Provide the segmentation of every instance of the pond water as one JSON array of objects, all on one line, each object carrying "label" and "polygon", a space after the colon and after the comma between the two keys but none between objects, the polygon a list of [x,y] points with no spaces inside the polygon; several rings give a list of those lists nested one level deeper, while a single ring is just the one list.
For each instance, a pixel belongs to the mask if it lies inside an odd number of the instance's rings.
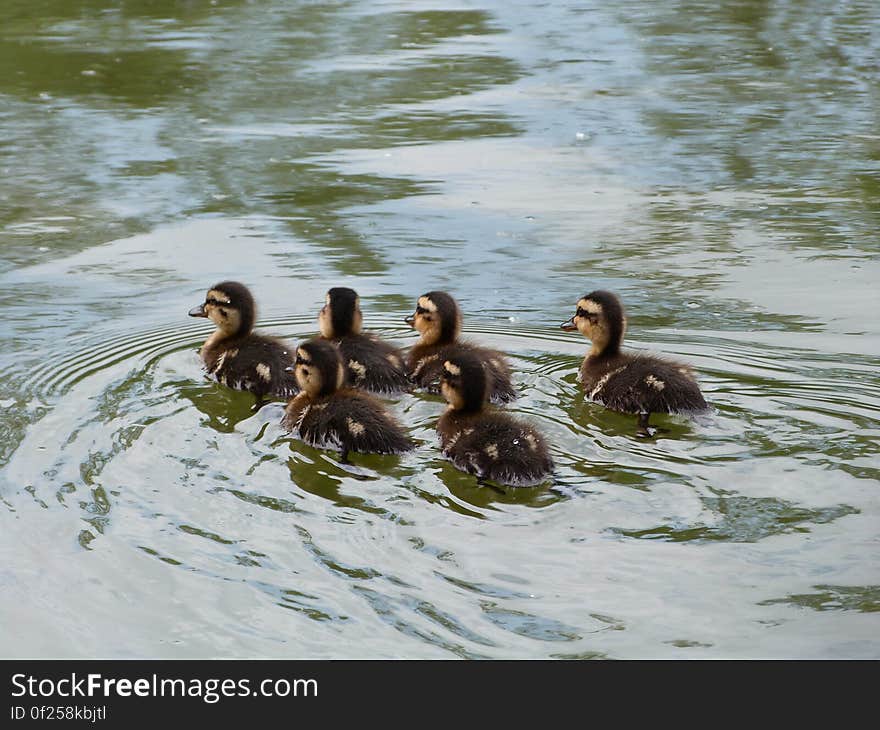
[{"label": "pond water", "polygon": [[[880,126],[880,5],[863,1],[619,2],[216,2],[5,0],[0,28],[0,595],[0,655],[7,657],[574,658],[880,658],[880,324]],[[402,320],[425,290],[448,289],[465,311],[465,336],[509,353],[522,397],[508,409],[538,426],[551,441],[557,472],[547,488],[496,492],[441,459],[433,430],[444,404],[429,394],[402,395],[387,402],[420,444],[403,457],[353,456],[353,466],[287,436],[279,426],[282,402],[251,414],[251,397],[205,381],[195,352],[211,328],[186,316],[211,284],[230,277],[250,284],[260,305],[259,330],[295,342],[313,335],[326,288],[351,285],[361,294],[367,327],[405,347],[415,339]],[[676,356],[694,365],[713,413],[694,421],[665,417],[656,439],[636,439],[634,419],[586,402],[574,376],[588,341],[558,329],[582,294],[596,288],[614,289],[628,306],[628,346]]]}]

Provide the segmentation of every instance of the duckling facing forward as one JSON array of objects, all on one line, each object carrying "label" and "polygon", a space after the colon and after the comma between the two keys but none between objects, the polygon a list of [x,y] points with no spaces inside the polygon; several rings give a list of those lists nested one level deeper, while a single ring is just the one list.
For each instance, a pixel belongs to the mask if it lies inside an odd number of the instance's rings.
[{"label": "duckling facing forward", "polygon": [[420,339],[410,350],[407,360],[408,377],[419,387],[425,388],[430,392],[437,392],[439,380],[443,371],[443,363],[451,358],[468,353],[475,354],[488,370],[490,386],[489,400],[498,403],[505,403],[515,399],[517,395],[511,380],[511,369],[504,355],[497,351],[476,346],[458,339],[461,327],[461,311],[455,299],[444,291],[431,291],[419,297],[414,314],[404,321],[420,333]]},{"label": "duckling facing forward", "polygon": [[561,325],[562,329],[569,331],[577,330],[591,340],[592,345],[580,368],[579,377],[588,397],[615,411],[638,414],[639,435],[652,435],[648,424],[651,413],[698,414],[709,409],[689,365],[652,355],[628,354],[620,351],[626,328],[626,320],[622,304],[616,295],[607,291],[597,290],[582,297],[577,303],[577,310],[571,319]]},{"label": "duckling facing forward", "polygon": [[408,390],[410,384],[405,372],[403,356],[397,348],[373,335],[361,333],[363,319],[357,294],[352,288],[334,287],[327,292],[325,304],[319,315],[320,336],[338,346],[347,370],[349,384],[365,390],[381,393],[391,393]]},{"label": "duckling facing forward", "polygon": [[330,342],[320,339],[314,339],[298,345],[293,369],[301,392],[287,403],[282,424],[288,431],[297,431],[304,441],[319,448],[339,448],[342,461],[347,461],[349,451],[369,453],[402,453],[413,448],[414,444],[399,425],[376,398],[362,391],[344,387],[346,372],[339,350]]},{"label": "duckling facing forward", "polygon": [[286,369],[294,362],[287,345],[276,339],[255,334],[252,331],[256,316],[255,302],[248,288],[239,282],[225,281],[213,286],[207,293],[205,302],[189,311],[189,316],[209,318],[218,328],[206,341],[200,349],[200,355],[209,377],[228,387],[253,393],[256,397],[255,411],[265,404],[267,395],[287,398],[299,391],[294,378]]},{"label": "duckling facing forward", "polygon": [[487,411],[486,404],[491,387],[491,374],[475,353],[461,352],[446,357],[441,366],[441,391],[449,406],[439,420],[437,427],[443,453],[459,469],[477,475],[480,480],[489,480],[510,486],[532,486],[545,480],[554,467],[544,438],[535,428],[504,413]]}]

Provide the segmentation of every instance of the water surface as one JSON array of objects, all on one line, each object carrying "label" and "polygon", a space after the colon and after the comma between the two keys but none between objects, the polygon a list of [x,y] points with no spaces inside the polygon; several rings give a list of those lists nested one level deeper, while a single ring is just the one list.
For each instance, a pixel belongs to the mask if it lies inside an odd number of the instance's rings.
[{"label": "water surface", "polygon": [[[529,658],[880,657],[879,445],[880,132],[876,118],[880,11],[874,2],[705,3],[334,2],[97,2],[6,0],[0,30],[0,404],[0,651],[6,657],[458,657]],[[351,467],[288,436],[279,427],[281,403],[250,413],[251,398],[204,381],[195,352],[211,328],[185,317],[211,284],[230,277],[249,283],[260,301],[260,329],[293,342],[312,335],[326,288],[351,285],[361,293],[367,327],[407,347],[414,339],[402,320],[422,292],[442,287],[456,294],[466,314],[465,335],[509,353],[522,397],[509,409],[539,426],[551,441],[558,471],[547,488],[500,492],[480,486],[439,457],[433,430],[443,403],[418,393],[388,401],[420,445],[405,457],[359,456]],[[633,419],[585,402],[574,377],[587,341],[557,329],[581,294],[598,287],[617,290],[629,309],[629,347],[665,352],[694,364],[713,413],[695,422],[667,418],[656,440],[636,439]]]}]

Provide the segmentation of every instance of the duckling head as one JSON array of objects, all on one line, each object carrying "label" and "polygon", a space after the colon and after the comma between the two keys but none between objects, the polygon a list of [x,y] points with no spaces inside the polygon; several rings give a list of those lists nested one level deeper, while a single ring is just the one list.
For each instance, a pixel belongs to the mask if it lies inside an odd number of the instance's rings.
[{"label": "duckling head", "polygon": [[225,337],[248,334],[252,330],[256,315],[256,309],[254,300],[249,290],[242,283],[231,281],[224,281],[213,286],[206,294],[205,302],[189,311],[189,316],[210,318]]},{"label": "duckling head", "polygon": [[626,319],[623,307],[618,297],[613,293],[602,290],[596,290],[578,299],[576,312],[571,319],[562,324],[561,328],[567,331],[578,331],[593,342],[590,355],[615,354],[619,351],[626,329]]},{"label": "duckling head", "polygon": [[353,334],[360,334],[362,328],[363,318],[359,303],[359,296],[353,289],[342,287],[330,288],[326,295],[324,307],[320,310],[319,319],[319,326],[322,337],[329,339],[334,339]]},{"label": "duckling head", "polygon": [[414,314],[405,319],[406,323],[419,332],[421,336],[420,342],[425,345],[444,344],[453,342],[458,336],[461,326],[461,312],[454,298],[446,292],[440,291],[431,291],[419,297]]},{"label": "duckling head", "polygon": [[329,395],[341,388],[345,381],[345,371],[340,354],[336,346],[325,340],[313,339],[298,345],[296,352],[295,363],[293,367],[296,380],[301,390],[313,398]]},{"label": "duckling head", "polygon": [[483,408],[487,400],[491,384],[491,377],[480,359],[472,353],[464,353],[453,356],[444,361],[440,381],[441,393],[448,403],[451,409],[463,412],[478,412]]}]

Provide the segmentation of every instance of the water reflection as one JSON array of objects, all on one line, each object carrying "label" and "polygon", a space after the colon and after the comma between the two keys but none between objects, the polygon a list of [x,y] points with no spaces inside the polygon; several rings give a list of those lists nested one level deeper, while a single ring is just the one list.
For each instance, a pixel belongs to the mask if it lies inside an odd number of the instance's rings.
[{"label": "water reflection", "polygon": [[[27,120],[1,150],[8,162],[25,157],[29,163],[5,201],[16,213],[0,223],[35,226],[42,219],[43,240],[58,252],[57,221],[65,220],[65,250],[145,230],[150,224],[184,214],[217,212],[297,216],[296,234],[349,253],[339,258],[343,272],[377,271],[385,267],[362,245],[362,235],[345,226],[339,208],[416,194],[431,181],[341,175],[324,163],[308,161],[349,148],[369,148],[518,133],[517,124],[495,111],[432,108],[431,103],[445,98],[511,82],[521,73],[514,61],[485,49],[478,39],[501,32],[485,10],[433,10],[371,13],[344,4],[287,6],[229,2],[215,4],[135,3],[110,11],[95,4],[74,8],[56,1],[37,13],[30,4],[19,4],[0,38],[0,58],[11,71],[0,83],[0,91],[13,101],[11,115]],[[19,264],[34,259],[25,247],[15,253]],[[114,188],[114,196],[94,204],[104,188]]]},{"label": "water reflection", "polygon": [[[420,657],[877,656],[875,569],[867,549],[876,534],[879,400],[876,279],[877,178],[875,4],[862,0],[831,9],[817,3],[533,4],[484,2],[466,9],[414,9],[402,3],[133,2],[108,10],[105,3],[10,0],[0,38],[3,137],[0,152],[0,502],[6,559],[0,617],[21,632],[6,638],[9,655]],[[548,433],[558,470],[546,489],[491,491],[440,458],[434,430],[443,402],[419,393],[388,401],[420,446],[404,458],[365,456],[348,465],[281,432],[279,402],[252,415],[248,398],[204,380],[194,353],[208,331],[184,317],[194,297],[225,277],[248,281],[259,298],[262,331],[295,342],[314,333],[316,312],[329,285],[354,286],[362,295],[368,327],[406,347],[413,340],[401,321],[420,292],[448,287],[465,307],[466,336],[509,353],[523,397],[510,408]],[[587,344],[555,330],[580,295],[599,286],[619,291],[629,311],[629,344],[692,362],[715,412],[703,420],[663,419],[656,440],[635,439],[632,419],[584,401],[574,376]],[[820,632],[806,614],[823,613]]]}]

